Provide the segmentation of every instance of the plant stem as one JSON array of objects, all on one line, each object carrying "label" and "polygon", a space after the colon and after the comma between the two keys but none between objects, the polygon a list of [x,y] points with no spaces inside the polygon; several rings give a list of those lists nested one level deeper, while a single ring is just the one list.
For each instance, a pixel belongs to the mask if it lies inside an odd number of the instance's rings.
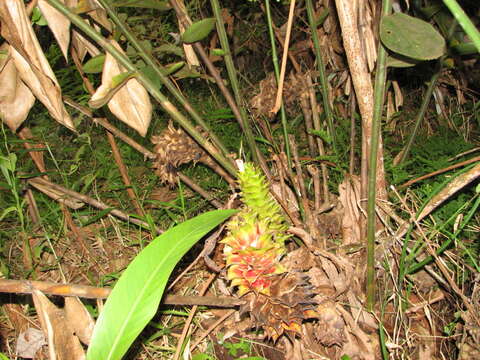
[{"label": "plant stem", "polygon": [[193,138],[234,177],[236,174],[236,169],[230,160],[217,150],[195,127],[165,96],[153,83],[153,82],[135,67],[125,54],[119,51],[105,38],[91,27],[80,17],[74,13],[58,0],[48,0],[48,3],[69,19],[81,30],[88,36],[102,47],[106,51],[110,53],[127,71],[135,72],[137,78],[170,116],[179,123],[186,132]]},{"label": "plant stem", "polygon": [[228,151],[223,144],[205,122],[196,110],[191,104],[175,86],[169,78],[165,75],[164,67],[155,60],[133,33],[130,29],[117,15],[110,5],[108,1],[104,0],[97,0],[107,12],[110,19],[114,22],[117,27],[125,36],[128,40],[135,48],[147,65],[152,67],[161,82],[200,126],[207,132],[212,140],[218,147],[224,155],[228,154]]},{"label": "plant stem", "polygon": [[325,65],[322,58],[321,53],[322,53],[318,36],[316,22],[315,24],[314,9],[312,0],[306,0],[306,7],[310,30],[315,50],[315,54],[322,92],[322,98],[324,111],[326,116],[328,129],[332,140],[332,146],[335,154],[337,154],[337,150],[335,133],[333,125],[333,113],[330,106],[330,101],[329,97],[328,84],[326,73]]},{"label": "plant stem", "polygon": [[449,9],[465,31],[472,41],[480,54],[480,33],[461,7],[456,0],[443,0],[444,3]]},{"label": "plant stem", "polygon": [[[374,96],[374,103],[371,134],[371,144],[369,157],[368,178],[368,192],[367,215],[367,304],[367,308],[372,312],[375,302],[375,237],[376,213],[375,209],[376,205],[376,188],[377,158],[381,128],[381,121],[385,91],[385,85],[387,73],[387,67],[386,65],[387,53],[380,41],[378,47],[377,67],[375,79]],[[382,16],[389,15],[391,8],[391,0],[383,0],[382,12]]]},{"label": "plant stem", "polygon": [[236,103],[239,108],[241,117],[243,131],[244,131],[248,145],[252,153],[255,162],[260,165],[259,157],[261,156],[258,148],[255,142],[252,130],[245,109],[242,105],[242,99],[238,82],[235,65],[234,65],[228,40],[222,17],[220,5],[218,0],[211,0],[211,5],[216,21],[217,33],[219,37],[220,43],[225,54],[224,59],[231,85],[235,98]]},{"label": "plant stem", "polygon": [[403,151],[399,164],[403,163],[407,157],[417,134],[419,126],[424,116],[431,99],[437,80],[438,79],[442,68],[441,63],[441,59],[438,64],[438,69],[432,76],[428,84],[427,90],[423,98],[421,106],[419,110],[415,119],[415,123],[413,131],[411,133],[407,143]]},{"label": "plant stem", "polygon": [[[437,62],[437,68],[435,72],[432,76],[429,83],[420,108],[415,120],[415,123],[413,131],[410,135],[409,139],[400,159],[399,164],[401,164],[407,157],[417,133],[420,123],[424,116],[431,99],[436,83],[442,71],[443,67],[443,63],[447,56],[445,53]],[[445,35],[448,41],[449,42],[452,37],[457,26],[457,22],[456,20],[452,22],[447,34]]]}]

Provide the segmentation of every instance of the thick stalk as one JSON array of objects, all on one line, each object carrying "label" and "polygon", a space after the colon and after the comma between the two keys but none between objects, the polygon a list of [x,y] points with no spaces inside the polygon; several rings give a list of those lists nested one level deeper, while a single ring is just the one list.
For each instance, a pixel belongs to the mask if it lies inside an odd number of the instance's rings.
[{"label": "thick stalk", "polygon": [[[375,256],[375,229],[376,213],[375,209],[376,203],[376,184],[377,162],[377,157],[379,145],[379,140],[381,128],[381,122],[385,91],[385,85],[387,73],[387,67],[386,65],[387,53],[380,41],[378,45],[377,69],[375,78],[374,93],[374,102],[371,137],[371,144],[369,156],[368,181],[367,225],[367,309],[373,310],[375,302],[375,268],[374,264]],[[382,12],[382,16],[389,15],[391,8],[391,0],[383,0]]]},{"label": "thick stalk", "polygon": [[127,71],[135,72],[137,78],[170,116],[181,125],[183,129],[193,138],[234,177],[236,174],[236,170],[231,161],[218,151],[195,127],[164,95],[153,83],[150,79],[136,69],[126,55],[119,51],[112,45],[100,34],[91,27],[80,17],[74,13],[58,0],[48,0],[48,3],[69,19],[82,31],[116,59]]},{"label": "thick stalk", "polygon": [[323,106],[327,121],[328,128],[332,141],[332,146],[335,154],[337,154],[335,133],[333,125],[333,113],[330,106],[330,101],[329,97],[328,84],[326,73],[325,65],[322,58],[321,54],[322,52],[320,46],[314,14],[314,9],[313,5],[312,0],[306,0],[306,7],[310,30],[315,50],[315,54],[322,92],[322,96]]},{"label": "thick stalk", "polygon": [[107,12],[109,17],[132,45],[134,46],[138,53],[148,66],[152,67],[161,82],[170,92],[199,125],[207,132],[214,143],[221,150],[224,155],[228,154],[228,151],[223,144],[205,122],[196,110],[165,74],[164,67],[155,60],[129,28],[117,15],[110,5],[108,1],[104,0],[97,0]]},{"label": "thick stalk", "polygon": [[256,162],[260,165],[259,159],[260,153],[255,141],[245,108],[241,105],[243,103],[238,82],[235,65],[234,65],[228,40],[224,24],[220,6],[218,0],[211,0],[211,5],[216,21],[217,33],[219,37],[220,43],[225,54],[224,59],[228,75],[230,80],[230,84],[234,94],[235,100],[240,111],[241,119],[243,124],[242,126],[245,133],[246,139],[249,147]]}]

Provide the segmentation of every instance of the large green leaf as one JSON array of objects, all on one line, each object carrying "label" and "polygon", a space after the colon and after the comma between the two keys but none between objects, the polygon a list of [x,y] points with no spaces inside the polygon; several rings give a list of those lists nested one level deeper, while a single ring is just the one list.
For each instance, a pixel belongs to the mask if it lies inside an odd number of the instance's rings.
[{"label": "large green leaf", "polygon": [[124,355],[132,343],[155,314],[159,305],[165,286],[172,271],[178,262],[191,247],[196,242],[216,226],[234,214],[237,210],[216,210],[198,216],[170,229],[158,237],[137,255],[121,276],[111,293],[97,321],[87,355],[87,360],[118,360]]},{"label": "large green leaf", "polygon": [[380,27],[380,37],[382,42],[387,48],[395,53],[418,60],[430,60],[438,58],[444,54],[445,50],[445,40],[435,29],[432,25],[424,21],[402,13],[397,13],[382,17]]},{"label": "large green leaf", "polygon": [[181,36],[182,41],[186,43],[193,43],[201,40],[208,36],[215,26],[215,18],[207,18],[202,20],[201,20],[190,25]]}]

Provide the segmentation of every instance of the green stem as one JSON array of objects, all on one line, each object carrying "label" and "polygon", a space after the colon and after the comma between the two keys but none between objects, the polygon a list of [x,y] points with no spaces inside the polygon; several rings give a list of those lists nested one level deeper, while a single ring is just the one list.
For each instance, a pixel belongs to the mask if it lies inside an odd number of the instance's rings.
[{"label": "green stem", "polygon": [[456,0],[443,0],[444,3],[449,9],[465,31],[472,41],[477,49],[480,54],[480,33],[472,22],[457,2]]},{"label": "green stem", "polygon": [[437,80],[438,79],[442,68],[441,63],[442,59],[439,62],[439,69],[432,76],[428,85],[427,90],[423,98],[421,106],[416,116],[414,128],[403,151],[399,164],[404,162],[408,155],[414,140],[415,140],[419,126],[424,116],[431,99]]},{"label": "green stem", "polygon": [[224,57],[226,67],[230,82],[235,98],[236,103],[239,108],[241,117],[243,131],[245,132],[246,139],[255,161],[259,164],[260,163],[259,158],[261,155],[255,141],[245,108],[242,105],[242,99],[239,86],[235,65],[234,65],[226,32],[220,6],[218,0],[211,0],[211,4],[216,21],[217,29],[217,33],[219,37],[220,43],[225,54]]},{"label": "green stem", "polygon": [[[269,31],[269,35],[270,39],[272,55],[272,62],[274,67],[274,71],[277,83],[278,83],[280,75],[280,70],[278,61],[278,57],[276,49],[276,45],[274,32],[272,24],[272,20],[270,4],[270,0],[265,0],[265,10],[267,17],[267,23]],[[283,101],[282,100],[280,111],[282,129],[285,147],[285,153],[287,157],[287,160],[289,167],[292,167],[291,152],[288,137],[288,129],[287,122],[286,113]]]},{"label": "green stem", "polygon": [[316,22],[315,24],[314,9],[312,0],[306,0],[306,6],[309,25],[315,50],[315,54],[322,92],[322,98],[324,110],[326,116],[328,128],[332,141],[332,146],[335,154],[337,154],[337,150],[335,133],[333,125],[333,113],[330,106],[328,86],[328,81],[327,81],[325,65],[322,58],[321,53],[322,53],[318,36]]},{"label": "green stem", "polygon": [[209,127],[191,104],[175,86],[165,73],[164,67],[156,61],[141,43],[126,24],[119,18],[114,10],[106,0],[97,0],[107,12],[110,19],[114,22],[117,27],[125,36],[128,40],[135,48],[147,65],[151,66],[162,83],[200,126],[207,132],[211,139],[218,147],[224,155],[228,154],[228,150]]},{"label": "green stem", "polygon": [[[472,218],[477,212],[480,205],[480,197],[477,196],[476,200],[471,209],[463,220],[461,224],[453,234],[449,236],[449,237],[436,251],[436,255],[441,255],[445,250],[449,248],[451,244],[459,235],[464,228]],[[406,272],[408,274],[414,273],[420,269],[421,269],[426,265],[434,261],[434,257],[430,255],[421,261],[409,267]],[[463,207],[458,211],[458,213],[464,212]]]},{"label": "green stem", "polygon": [[[378,47],[377,68],[375,79],[373,119],[372,124],[371,143],[369,157],[368,180],[367,228],[367,309],[373,310],[375,302],[375,244],[375,230],[376,214],[375,210],[376,202],[376,184],[377,160],[379,140],[381,129],[381,121],[385,92],[385,87],[387,72],[387,68],[386,64],[387,54],[385,49],[379,41]],[[383,0],[382,12],[382,16],[389,15],[391,8],[391,0]]]},{"label": "green stem", "polygon": [[118,50],[105,38],[91,27],[80,17],[74,13],[58,0],[48,0],[49,4],[51,5],[70,20],[74,24],[88,36],[109,53],[128,71],[135,72],[137,78],[170,116],[181,125],[183,129],[191,136],[213,157],[233,176],[236,176],[236,170],[231,161],[216,149],[195,127],[159,90],[154,83],[134,66],[127,56]]},{"label": "green stem", "polygon": [[[409,139],[401,157],[399,164],[406,160],[414,140],[417,134],[420,123],[424,117],[426,111],[431,99],[437,81],[442,71],[443,67],[443,63],[448,55],[444,55],[437,61],[437,70],[432,76],[429,83],[420,108],[415,120],[415,123],[413,131],[410,135]],[[457,26],[457,21],[453,21],[446,35],[448,42],[451,39]]]}]

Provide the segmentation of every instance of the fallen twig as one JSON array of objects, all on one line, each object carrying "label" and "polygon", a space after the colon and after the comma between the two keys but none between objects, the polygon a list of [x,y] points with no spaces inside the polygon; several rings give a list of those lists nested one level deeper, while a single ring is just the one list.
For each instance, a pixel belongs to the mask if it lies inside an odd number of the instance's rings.
[{"label": "fallen twig", "polygon": [[[185,340],[189,331],[190,327],[198,307],[196,304],[192,308],[187,319],[183,328],[181,336],[177,343],[177,347],[174,356],[173,360],[178,360],[182,352],[182,347]],[[204,295],[215,278],[217,274],[211,274],[202,288],[199,292],[200,296]]]},{"label": "fallen twig", "polygon": [[398,187],[400,189],[407,187],[415,183],[429,178],[449,171],[458,168],[475,162],[480,161],[480,156],[478,156],[468,160],[452,165],[436,171],[430,173],[411,180],[403,184]]},{"label": "fallen twig", "polygon": [[[111,292],[112,288],[104,288],[85,285],[71,284],[62,284],[50,282],[40,281],[1,279],[0,280],[0,293],[31,294],[34,289],[37,289],[48,295],[67,296],[75,296],[92,299],[104,299],[108,297]],[[224,297],[204,296],[190,296],[165,295],[161,303],[165,305],[191,305],[206,306],[226,308],[230,308],[242,305],[244,301],[240,299]]]},{"label": "fallen twig", "polygon": [[[59,185],[43,179],[39,177],[28,179],[28,183],[34,184],[38,184],[46,186],[63,193],[71,197],[81,201],[99,209],[104,210],[112,208],[109,214],[113,215],[125,221],[128,221],[135,224],[146,228],[150,228],[149,224],[141,220],[134,218],[118,209],[114,209],[110,206],[100,201],[94,199],[88,196],[81,194],[69,189],[63,187]],[[163,231],[156,226],[156,230],[158,234],[161,234]]]}]

